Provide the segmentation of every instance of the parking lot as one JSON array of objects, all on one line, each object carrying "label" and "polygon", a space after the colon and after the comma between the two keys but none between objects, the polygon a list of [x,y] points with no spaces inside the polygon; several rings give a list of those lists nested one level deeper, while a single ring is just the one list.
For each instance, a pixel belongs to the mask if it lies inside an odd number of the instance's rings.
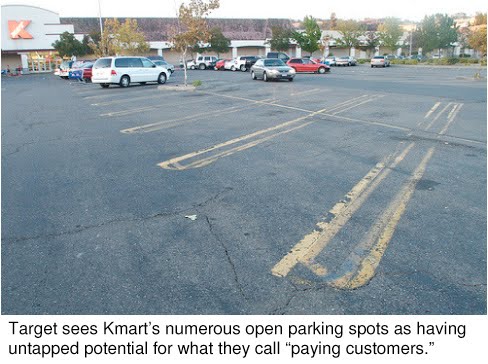
[{"label": "parking lot", "polygon": [[[2,78],[2,314],[486,314],[486,68],[456,67],[441,68],[394,66],[384,69],[363,66],[334,68],[330,74],[298,74],[293,82],[252,81],[249,72],[188,71],[189,81],[203,81],[194,92],[167,89],[182,83],[183,71],[176,71],[165,85],[132,85],[127,89],[66,81],[50,74]],[[472,77],[480,71],[482,80]]]}]

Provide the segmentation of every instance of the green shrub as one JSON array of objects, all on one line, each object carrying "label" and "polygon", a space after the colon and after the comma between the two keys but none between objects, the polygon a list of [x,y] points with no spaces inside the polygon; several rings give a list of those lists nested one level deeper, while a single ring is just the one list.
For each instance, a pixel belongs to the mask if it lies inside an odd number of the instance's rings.
[{"label": "green shrub", "polygon": [[404,64],[411,65],[417,65],[419,63],[417,59],[406,59],[405,61],[404,59]]},{"label": "green shrub", "polygon": [[466,64],[475,64],[479,63],[479,60],[478,59],[466,58],[460,58],[459,61],[459,63]]},{"label": "green shrub", "polygon": [[196,87],[198,87],[202,85],[202,81],[200,80],[196,80],[192,82],[192,85]]},{"label": "green shrub", "polygon": [[364,64],[370,62],[370,59],[366,59],[362,58],[364,59],[357,59],[357,63],[360,64]]}]

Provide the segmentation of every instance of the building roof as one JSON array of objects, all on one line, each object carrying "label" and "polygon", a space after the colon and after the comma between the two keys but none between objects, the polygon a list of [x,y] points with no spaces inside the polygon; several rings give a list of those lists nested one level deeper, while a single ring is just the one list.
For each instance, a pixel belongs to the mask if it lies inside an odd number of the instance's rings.
[{"label": "building roof", "polygon": [[[210,28],[216,27],[221,29],[224,36],[232,40],[260,40],[272,37],[271,27],[278,26],[289,29],[293,29],[292,20],[286,19],[217,19],[211,18],[206,20]],[[167,41],[171,35],[171,30],[176,24],[176,18],[135,18],[140,29],[145,33],[147,41]],[[99,18],[60,18],[62,24],[73,24],[75,33],[87,34],[99,31]],[[121,22],[125,21],[126,18],[115,18]],[[106,18],[102,18],[104,23]]]}]

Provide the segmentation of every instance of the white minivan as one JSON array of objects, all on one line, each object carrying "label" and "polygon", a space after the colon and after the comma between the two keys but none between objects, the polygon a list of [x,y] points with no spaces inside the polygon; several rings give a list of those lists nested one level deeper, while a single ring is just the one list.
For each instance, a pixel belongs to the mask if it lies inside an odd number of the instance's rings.
[{"label": "white minivan", "polygon": [[128,56],[122,57],[104,57],[97,60],[94,65],[92,71],[92,82],[100,84],[102,88],[107,88],[111,84],[118,84],[122,87],[127,87],[132,83],[137,83],[144,84],[147,82],[157,82],[160,84],[164,84],[170,76],[170,72],[166,68],[157,66],[150,60],[144,57]]}]

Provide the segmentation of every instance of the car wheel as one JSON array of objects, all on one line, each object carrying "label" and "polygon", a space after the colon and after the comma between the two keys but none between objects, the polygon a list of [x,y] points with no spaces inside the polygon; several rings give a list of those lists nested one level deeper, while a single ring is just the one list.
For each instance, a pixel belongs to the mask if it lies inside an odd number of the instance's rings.
[{"label": "car wheel", "polygon": [[241,65],[240,68],[240,69],[242,72],[246,72],[247,70],[246,66],[245,65]]},{"label": "car wheel", "polygon": [[386,68],[387,65],[385,64],[384,63],[383,68]]},{"label": "car wheel", "polygon": [[324,74],[326,71],[325,67],[321,67],[318,69],[318,73],[320,74]]},{"label": "car wheel", "polygon": [[199,65],[199,69],[201,70],[205,70],[206,69],[206,65],[202,63],[202,64]]},{"label": "car wheel", "polygon": [[108,84],[103,83],[99,85],[103,88],[108,88],[109,86],[109,84]]},{"label": "car wheel", "polygon": [[167,79],[166,74],[163,72],[159,74],[157,82],[160,84],[165,84]]},{"label": "car wheel", "polygon": [[145,85],[147,83],[145,82],[140,82],[140,85]]},{"label": "car wheel", "polygon": [[193,66],[190,66],[191,71],[192,70],[195,70],[195,66],[191,65]]},{"label": "car wheel", "polygon": [[291,82],[295,79],[293,78],[290,78],[288,79],[290,83]]},{"label": "car wheel", "polygon": [[125,88],[129,86],[130,84],[130,80],[129,76],[125,75],[121,77],[120,82],[119,81],[120,86]]},{"label": "car wheel", "polygon": [[235,66],[232,66],[231,69],[231,71],[236,71],[236,70]]},{"label": "car wheel", "polygon": [[263,75],[263,80],[264,82],[268,82],[268,78],[266,72],[264,72]]},{"label": "car wheel", "polygon": [[253,72],[255,71],[251,71],[251,78],[254,80],[258,79],[257,78],[255,73]]},{"label": "car wheel", "polygon": [[375,66],[371,65],[371,69],[372,68]]}]

